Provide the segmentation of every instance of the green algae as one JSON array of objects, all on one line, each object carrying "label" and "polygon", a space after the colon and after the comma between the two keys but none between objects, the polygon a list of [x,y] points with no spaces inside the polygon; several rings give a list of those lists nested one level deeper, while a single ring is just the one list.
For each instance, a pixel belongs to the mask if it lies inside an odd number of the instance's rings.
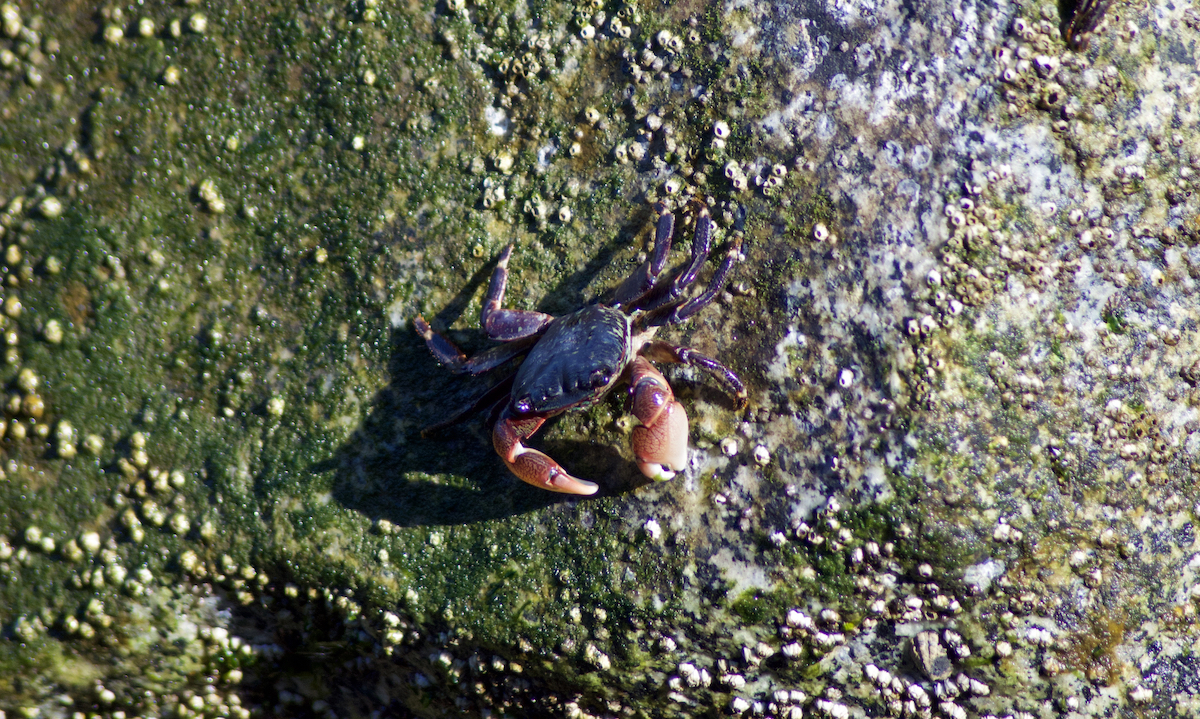
[{"label": "green algae", "polygon": [[[852,570],[842,554],[792,542],[777,549],[757,531],[756,555],[789,590],[736,592],[722,576],[697,575],[693,564],[718,542],[701,531],[674,533],[665,545],[629,520],[647,506],[662,513],[677,506],[644,484],[628,461],[618,396],[553,422],[536,442],[615,495],[576,504],[515,482],[492,453],[485,420],[470,421],[443,436],[422,439],[418,430],[469,402],[489,381],[451,377],[431,359],[408,323],[420,311],[470,351],[485,347],[474,321],[495,254],[515,240],[509,295],[514,306],[562,313],[606,294],[648,248],[652,170],[613,159],[652,113],[672,124],[678,147],[660,157],[718,178],[725,161],[787,160],[743,124],[771,102],[770,66],[729,63],[727,19],[715,7],[646,12],[634,38],[563,51],[578,66],[573,75],[554,52],[537,52],[537,37],[578,34],[588,15],[553,3],[487,3],[456,13],[454,3],[381,8],[310,3],[206,7],[208,31],[101,43],[95,21],[46,26],[64,44],[40,89],[7,72],[4,117],[47,117],[46,123],[6,123],[0,159],[0,195],[50,193],[66,199],[62,217],[17,223],[30,280],[20,279],[19,360],[0,371],[10,391],[22,366],[41,377],[50,422],[63,420],[104,440],[101,453],[58,459],[49,441],[6,442],[14,462],[0,490],[0,534],[15,540],[33,523],[62,543],[92,529],[112,538],[121,564],[150,569],[164,585],[213,583],[232,606],[252,585],[235,576],[217,579],[224,557],[269,579],[237,618],[297,636],[283,667],[181,649],[178,665],[129,664],[169,693],[245,666],[247,696],[270,707],[279,682],[307,676],[320,685],[360,676],[347,666],[377,650],[359,617],[395,611],[421,635],[521,664],[538,691],[659,707],[678,658],[661,649],[663,635],[707,660],[771,638],[790,606],[837,605],[847,630],[862,625]],[[728,301],[723,326],[702,316],[671,332],[735,366],[757,396],[789,322],[820,336],[822,318],[786,304],[785,287],[819,278],[826,251],[808,240],[817,221],[848,237],[851,212],[795,170],[781,189],[761,198],[709,184],[723,231],[743,230],[749,267],[734,277],[754,290]],[[68,636],[58,623],[96,593],[117,607],[139,605],[116,588],[71,588],[84,565],[34,551],[0,593],[4,621],[49,610],[46,633],[27,644],[4,643],[6,677],[87,676],[68,654],[109,658],[109,644]],[[979,553],[951,510],[921,504],[932,483],[895,471],[886,477],[896,499],[837,515],[858,541],[894,542],[902,571],[927,562],[947,585]],[[622,49],[636,50],[662,29],[680,31],[694,9],[703,41],[678,59],[712,94],[704,103],[640,84],[625,99]],[[405,675],[400,701],[414,713],[447,715],[462,668],[429,659],[430,640],[397,649],[394,672]],[[129,470],[135,430],[144,434],[151,467],[186,472],[185,486],[149,497],[192,519],[182,536],[151,526],[138,486],[147,473]],[[745,419],[690,377],[677,391],[707,421],[696,437],[714,443]],[[989,351],[1016,359],[1028,341],[993,334],[969,338],[950,358],[975,371],[979,396],[996,394],[984,379]],[[1010,437],[1009,459],[1028,458],[1027,415],[1009,407],[978,432]],[[821,359],[796,349],[789,369],[830,381],[853,353]],[[829,663],[808,658],[764,674],[816,688]],[[855,349],[874,359],[872,383],[899,371],[893,349],[868,337]],[[158,648],[130,641],[147,624],[117,614],[113,642],[144,659]],[[817,409],[818,390],[805,386],[769,398],[786,415]],[[917,454],[946,474],[963,471],[945,438]],[[493,135],[483,114],[499,96],[512,130]],[[46,687],[16,682],[0,689],[13,702],[35,700]],[[162,5],[144,9],[162,29],[191,9]],[[705,148],[716,118],[734,125],[725,149]],[[698,481],[705,502],[725,490],[723,476],[707,473]],[[51,317],[67,328],[60,345],[38,339]],[[132,507],[146,535],[139,543],[121,517]],[[979,266],[996,260],[990,249],[970,249],[966,258]],[[504,187],[506,199],[489,206],[484,181]],[[895,424],[920,434],[920,425],[902,408]],[[183,555],[198,554],[207,574],[190,573]],[[1007,219],[1024,223],[1029,207],[1013,203]],[[42,271],[51,255],[64,263],[58,275]],[[765,479],[783,486],[787,473],[770,467]],[[410,687],[415,672],[442,685]],[[601,123],[580,121],[588,106],[599,110]],[[86,681],[57,679],[82,695]],[[166,82],[170,65],[181,69],[179,84]],[[538,153],[556,148],[547,168]],[[526,207],[551,207],[543,219]]]}]

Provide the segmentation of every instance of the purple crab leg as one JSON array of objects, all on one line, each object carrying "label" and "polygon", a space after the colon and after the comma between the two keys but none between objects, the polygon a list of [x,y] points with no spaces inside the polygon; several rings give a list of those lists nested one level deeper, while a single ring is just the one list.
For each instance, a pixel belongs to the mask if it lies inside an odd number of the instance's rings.
[{"label": "purple crab leg", "polygon": [[670,249],[674,230],[674,218],[663,203],[657,203],[655,207],[660,215],[656,228],[652,257],[645,262],[620,285],[614,299],[614,304],[636,306],[654,287],[660,274],[665,266]]},{"label": "purple crab leg", "polygon": [[721,290],[725,283],[732,268],[741,259],[741,239],[739,235],[734,241],[721,265],[719,266],[705,291],[700,295],[687,301],[675,309],[668,319],[668,323],[673,324],[681,322],[693,315],[713,301]]},{"label": "purple crab leg", "polygon": [[702,370],[722,384],[730,396],[734,398],[737,410],[744,409],[748,402],[745,386],[733,371],[716,360],[690,348],[675,346],[660,340],[650,340],[643,345],[639,352],[641,356],[653,361],[685,364]]},{"label": "purple crab leg", "polygon": [[679,303],[681,297],[695,280],[697,275],[707,259],[711,248],[712,230],[713,223],[706,207],[701,206],[696,218],[696,224],[691,251],[691,258],[687,266],[673,278],[668,288],[651,301],[641,305],[641,309],[653,311]]},{"label": "purple crab leg", "polygon": [[429,350],[441,364],[458,373],[481,374],[496,368],[524,353],[536,342],[538,335],[521,338],[489,349],[468,358],[451,341],[434,331],[420,315],[414,318],[414,326],[419,335],[424,339]]},{"label": "purple crab leg", "polygon": [[417,315],[413,321],[414,327],[419,336],[424,340],[428,348],[440,364],[449,367],[452,371],[459,372],[465,371],[466,355],[455,345],[449,340],[432,330],[429,324],[421,315]]},{"label": "purple crab leg", "polygon": [[672,283],[671,296],[678,296],[694,281],[700,269],[706,260],[710,251],[713,224],[707,208],[702,207],[697,216],[691,252],[691,260],[687,268],[676,277]]},{"label": "purple crab leg", "polygon": [[507,267],[514,247],[511,243],[505,248],[491,277],[487,294],[481,313],[481,325],[488,337],[495,340],[508,341],[531,337],[539,332],[555,318],[551,315],[535,311],[508,309],[502,308],[508,274]]}]

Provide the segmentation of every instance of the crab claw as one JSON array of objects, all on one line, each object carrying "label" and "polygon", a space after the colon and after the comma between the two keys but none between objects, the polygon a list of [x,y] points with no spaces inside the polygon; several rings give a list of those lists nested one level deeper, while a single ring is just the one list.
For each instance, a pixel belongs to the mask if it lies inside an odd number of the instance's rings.
[{"label": "crab claw", "polygon": [[521,480],[540,488],[567,494],[588,495],[594,494],[599,488],[597,484],[571,476],[553,459],[541,452],[523,445],[522,441],[536,432],[545,421],[544,417],[515,417],[506,409],[495,425],[493,432],[494,447],[509,469]]},{"label": "crab claw", "polygon": [[641,424],[634,428],[631,441],[640,472],[654,481],[671,480],[677,472],[685,468],[687,461],[688,423],[683,406],[676,400],[666,380],[648,360],[638,356],[631,365],[630,389],[632,396],[632,412]]}]

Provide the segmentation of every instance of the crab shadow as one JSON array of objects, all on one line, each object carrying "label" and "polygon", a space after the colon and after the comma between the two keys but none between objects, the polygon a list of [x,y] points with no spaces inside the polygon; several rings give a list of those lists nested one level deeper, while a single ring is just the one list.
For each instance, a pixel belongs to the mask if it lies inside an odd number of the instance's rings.
[{"label": "crab shadow", "polygon": [[[391,329],[390,384],[373,397],[366,419],[334,456],[312,468],[317,473],[333,472],[333,497],[337,502],[374,520],[386,520],[398,526],[453,525],[487,521],[627,492],[649,482],[616,448],[595,442],[541,439],[557,422],[552,418],[529,443],[558,460],[573,474],[600,483],[601,491],[589,498],[553,493],[523,483],[510,473],[492,447],[490,414],[485,410],[429,437],[422,437],[421,429],[449,417],[468,406],[487,389],[503,379],[513,368],[504,368],[480,377],[455,375],[438,365],[414,330],[407,324]],[[583,288],[610,262],[615,251],[615,238],[588,264],[567,276],[551,293],[557,303],[583,297]],[[487,283],[495,261],[478,270],[463,288],[433,319],[435,326],[450,326],[469,304],[471,296]],[[469,354],[492,345],[477,331],[446,333]]]}]

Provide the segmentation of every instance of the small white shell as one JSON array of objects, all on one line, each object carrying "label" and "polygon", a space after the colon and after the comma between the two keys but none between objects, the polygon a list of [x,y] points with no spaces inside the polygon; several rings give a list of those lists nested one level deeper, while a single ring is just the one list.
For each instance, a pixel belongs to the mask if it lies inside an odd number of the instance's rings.
[{"label": "small white shell", "polygon": [[767,448],[762,445],[757,445],[753,452],[754,462],[760,466],[765,466],[770,460],[770,454]]}]

